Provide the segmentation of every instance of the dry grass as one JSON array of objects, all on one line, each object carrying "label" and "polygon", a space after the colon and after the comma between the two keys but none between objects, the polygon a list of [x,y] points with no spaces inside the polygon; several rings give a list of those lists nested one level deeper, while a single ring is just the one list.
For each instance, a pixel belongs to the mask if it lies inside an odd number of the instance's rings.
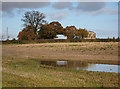
[{"label": "dry grass", "polygon": [[100,61],[111,62],[118,63],[118,42],[83,42],[79,43],[49,43],[33,44],[28,44],[12,45],[4,45],[2,46],[3,54],[3,58],[4,56],[7,57],[24,58],[32,58],[47,59],[51,59],[55,60],[59,59],[72,60],[76,60],[93,61]]}]

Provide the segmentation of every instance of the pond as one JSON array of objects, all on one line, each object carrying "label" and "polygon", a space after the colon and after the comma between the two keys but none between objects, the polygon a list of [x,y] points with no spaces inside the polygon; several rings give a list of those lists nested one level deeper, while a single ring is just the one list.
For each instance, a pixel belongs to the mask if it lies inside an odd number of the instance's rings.
[{"label": "pond", "polygon": [[116,65],[104,64],[94,64],[81,61],[39,61],[39,65],[47,65],[57,67],[72,68],[77,69],[75,70],[80,70],[80,69],[88,71],[96,71],[107,72],[111,72],[120,73],[120,71],[118,70],[120,67],[120,65]]}]

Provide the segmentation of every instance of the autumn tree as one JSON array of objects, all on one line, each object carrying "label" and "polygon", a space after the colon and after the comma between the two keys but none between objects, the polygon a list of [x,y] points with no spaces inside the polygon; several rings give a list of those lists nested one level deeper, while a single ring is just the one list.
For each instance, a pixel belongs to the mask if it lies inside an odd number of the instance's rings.
[{"label": "autumn tree", "polygon": [[40,30],[38,34],[38,38],[41,39],[54,39],[52,38],[56,37],[57,34],[61,34],[65,35],[66,33],[66,31],[65,30],[59,22],[51,22],[51,23],[44,25],[42,25]]},{"label": "autumn tree", "polygon": [[73,39],[76,35],[78,31],[76,27],[74,26],[67,26],[65,29],[67,38],[69,39]]},{"label": "autumn tree", "polygon": [[58,22],[51,22],[50,25],[52,25],[54,30],[55,30],[57,34],[65,34],[65,31],[61,24]]},{"label": "autumn tree", "polygon": [[82,39],[86,37],[88,37],[88,31],[85,29],[83,29],[79,28],[78,31],[77,37],[78,35],[80,39]]},{"label": "autumn tree", "polygon": [[52,39],[57,36],[55,35],[57,34],[55,30],[53,25],[49,24],[45,25],[42,25],[40,31],[38,33],[39,38],[42,39]]},{"label": "autumn tree", "polygon": [[34,40],[35,38],[34,30],[32,28],[31,30],[31,26],[30,28],[29,26],[25,28],[20,32],[19,32],[18,36],[18,40]]},{"label": "autumn tree", "polygon": [[23,23],[24,21],[24,26],[25,26],[21,32],[19,32],[18,39],[19,40],[28,40],[43,39],[53,39],[55,38],[57,34],[62,34],[66,36],[67,36],[68,39],[75,39],[75,37],[83,38],[88,36],[88,31],[85,29],[78,29],[74,26],[68,26],[65,28],[63,28],[61,24],[58,22],[54,22],[56,21],[49,23],[51,24],[47,24],[45,20],[45,16],[44,14],[39,12],[40,11],[29,11],[25,12],[25,13],[22,19]]},{"label": "autumn tree", "polygon": [[45,15],[44,14],[39,12],[40,11],[30,11],[32,12],[28,11],[26,12],[25,13],[22,20],[24,23],[25,28],[27,28],[29,26],[30,29],[33,29],[35,36],[35,40],[37,37],[37,31],[40,30],[41,25],[46,24],[46,21],[43,19],[45,19]]}]

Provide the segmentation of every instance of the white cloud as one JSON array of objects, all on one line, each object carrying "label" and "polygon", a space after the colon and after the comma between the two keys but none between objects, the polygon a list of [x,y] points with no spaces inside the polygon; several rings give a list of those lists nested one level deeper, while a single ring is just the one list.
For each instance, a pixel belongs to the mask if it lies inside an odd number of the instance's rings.
[{"label": "white cloud", "polygon": [[51,13],[50,12],[48,16],[50,16],[51,20],[58,20],[59,21],[63,19],[68,16],[68,12],[62,11],[58,11],[60,12]]},{"label": "white cloud", "polygon": [[[59,13],[57,12],[53,14],[52,15],[52,19],[60,19],[58,20],[62,19],[68,15],[65,11],[63,13],[62,10],[67,8],[70,13],[72,12],[72,14],[74,13],[78,15],[84,14],[93,15],[101,15],[101,14],[105,15],[103,14],[110,15],[108,14],[112,15],[117,14],[117,9],[114,9],[106,8],[106,3],[104,2],[74,2],[74,4],[71,2],[54,2],[52,7],[57,9],[62,11],[59,11]],[[21,12],[25,9],[43,8],[53,4],[50,3],[52,2],[3,2],[2,9],[4,13],[5,11],[6,15],[12,16],[14,15],[13,12],[16,8],[17,10],[17,12],[15,13]],[[76,5],[75,7],[73,6]]]},{"label": "white cloud", "polygon": [[73,12],[77,14],[78,15],[82,15],[80,14],[84,15],[83,14],[96,16],[101,15],[117,15],[118,13],[118,9],[108,8],[106,7],[106,3],[104,2],[83,2],[85,3],[79,2],[78,7],[74,8],[72,11],[72,12],[75,11]]}]

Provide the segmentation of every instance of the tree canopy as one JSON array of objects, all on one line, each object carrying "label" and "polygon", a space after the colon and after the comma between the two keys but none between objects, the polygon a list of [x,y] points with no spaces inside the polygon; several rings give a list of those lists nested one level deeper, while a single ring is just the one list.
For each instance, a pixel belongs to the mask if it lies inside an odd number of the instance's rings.
[{"label": "tree canopy", "polygon": [[39,30],[38,35],[39,39],[52,39],[57,36],[55,35],[57,34],[55,30],[53,25],[49,24],[45,25],[42,25],[41,29]]},{"label": "tree canopy", "polygon": [[63,34],[64,32],[64,30],[62,26],[59,22],[51,22],[50,25],[52,25],[54,30],[55,30],[57,34]]},{"label": "tree canopy", "polygon": [[57,21],[54,21],[48,24],[45,20],[45,16],[44,14],[39,12],[40,11],[29,11],[25,12],[25,13],[22,19],[23,23],[24,21],[24,26],[25,26],[21,32],[19,32],[18,36],[18,40],[28,40],[43,39],[53,39],[58,36],[55,35],[60,34],[62,34],[68,37],[66,38],[68,39],[82,39],[86,37],[88,37],[88,33],[90,33],[85,29],[78,28],[80,29],[78,29],[74,26],[68,26],[65,28],[63,28],[61,24]]},{"label": "tree canopy", "polygon": [[77,29],[75,26],[68,26],[65,28],[66,34],[66,35],[68,38],[69,39],[73,39],[75,37],[78,30]]},{"label": "tree canopy", "polygon": [[82,39],[88,36],[88,31],[85,29],[83,29],[79,28],[78,31],[77,37],[78,35],[80,39]]},{"label": "tree canopy", "polygon": [[18,36],[18,40],[34,40],[35,38],[34,30],[33,29],[32,30],[29,26],[25,28],[20,32],[19,32]]},{"label": "tree canopy", "polygon": [[41,25],[45,24],[47,22],[43,19],[45,19],[45,15],[44,14],[39,12],[40,11],[30,11],[32,12],[28,11],[26,12],[25,13],[22,19],[21,19],[24,23],[25,28],[29,26],[30,28],[34,30],[34,34],[35,33],[40,29]]}]

